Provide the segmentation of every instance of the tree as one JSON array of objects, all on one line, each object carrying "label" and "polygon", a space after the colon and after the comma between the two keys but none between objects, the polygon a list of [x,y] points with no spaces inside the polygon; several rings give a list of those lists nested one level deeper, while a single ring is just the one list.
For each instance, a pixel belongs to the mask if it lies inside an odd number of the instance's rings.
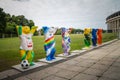
[{"label": "tree", "polygon": [[[30,20],[26,19],[24,15],[17,15],[19,16],[12,15],[12,17],[9,13],[5,13],[1,7],[0,10],[0,35],[1,33],[3,38],[4,38],[6,33],[11,35],[12,38],[12,34],[15,33],[17,34],[16,30],[16,26],[19,25],[26,26],[30,26],[30,27],[34,26],[34,24],[33,20]],[[36,32],[36,34],[37,34],[37,33]]]},{"label": "tree", "polygon": [[6,13],[4,12],[2,8],[0,8],[0,31],[2,35],[2,39],[3,38],[5,37],[4,33],[5,34],[6,23],[6,19],[5,16],[6,18]]},{"label": "tree", "polygon": [[71,33],[74,34],[79,33],[83,33],[83,30],[79,29],[77,29],[73,28]]},{"label": "tree", "polygon": [[75,33],[75,29],[73,28],[71,32],[73,35]]},{"label": "tree", "polygon": [[56,33],[56,35],[61,35],[61,29],[58,29]]},{"label": "tree", "polygon": [[28,20],[28,26],[30,26],[30,29],[33,25],[34,27],[34,23],[33,20]]},{"label": "tree", "polygon": [[11,38],[12,36],[12,35],[15,31],[16,24],[14,23],[16,22],[7,22],[7,26],[5,30],[6,30],[7,33],[10,33]]},{"label": "tree", "polygon": [[16,28],[16,24],[13,20],[12,18],[14,17],[11,17],[11,15],[7,13],[5,19],[6,17],[6,25],[5,32],[9,34],[10,34],[11,38],[13,36],[11,35],[15,32]]},{"label": "tree", "polygon": [[13,15],[12,17],[13,19],[17,25],[28,26],[32,27],[33,25],[34,27],[34,23],[33,20],[30,20],[26,19],[24,15],[20,15],[15,17]]}]

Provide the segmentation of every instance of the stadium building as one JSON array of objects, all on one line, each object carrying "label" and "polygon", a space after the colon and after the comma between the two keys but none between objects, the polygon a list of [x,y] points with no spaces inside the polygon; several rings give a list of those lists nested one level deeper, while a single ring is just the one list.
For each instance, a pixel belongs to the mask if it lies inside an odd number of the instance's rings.
[{"label": "stadium building", "polygon": [[107,28],[108,32],[111,32],[116,33],[120,32],[120,11],[116,12],[108,16],[106,19]]}]

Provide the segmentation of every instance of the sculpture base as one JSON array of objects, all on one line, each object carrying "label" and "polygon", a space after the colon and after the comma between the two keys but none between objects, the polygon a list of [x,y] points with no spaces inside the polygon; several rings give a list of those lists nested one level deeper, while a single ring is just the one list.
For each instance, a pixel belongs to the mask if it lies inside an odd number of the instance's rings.
[{"label": "sculpture base", "polygon": [[34,63],[35,65],[28,67],[30,68],[24,69],[22,68],[20,64],[12,66],[12,68],[16,69],[23,72],[26,71],[39,67],[44,65],[48,65],[44,63]]},{"label": "sculpture base", "polygon": [[73,53],[78,53],[79,54],[86,51],[85,49],[81,50],[77,50],[71,51]]},{"label": "sculpture base", "polygon": [[65,58],[73,56],[79,54],[77,53],[72,53],[68,55],[64,55],[64,53],[57,55],[59,57],[64,57]]},{"label": "sculpture base", "polygon": [[91,48],[89,47],[85,47],[81,49],[85,50],[89,50]]},{"label": "sculpture base", "polygon": [[54,57],[56,58],[50,61],[46,60],[46,58],[40,59],[37,60],[39,61],[47,63],[53,63],[61,60],[65,58],[58,57]]}]

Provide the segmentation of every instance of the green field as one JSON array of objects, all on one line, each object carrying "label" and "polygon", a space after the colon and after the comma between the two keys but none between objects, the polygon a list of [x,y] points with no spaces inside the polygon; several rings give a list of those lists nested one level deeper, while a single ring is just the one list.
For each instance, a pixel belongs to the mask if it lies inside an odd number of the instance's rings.
[{"label": "green field", "polygon": [[[20,59],[19,50],[20,41],[18,37],[14,37],[16,38],[8,38],[0,39],[0,64],[1,62],[0,67],[0,71],[7,70],[5,69],[10,69],[11,67],[12,66],[20,63]],[[37,59],[43,58],[45,57],[45,53],[43,45],[44,45],[44,36],[34,36],[33,39],[34,47],[35,57],[34,61],[37,61]],[[85,37],[81,34],[72,34],[70,35],[71,39],[71,51],[73,50],[77,50],[82,48],[83,46],[84,48],[84,43],[83,39],[85,39],[82,37]],[[62,39],[61,35],[55,35],[56,45],[56,54],[59,54],[63,52],[61,44],[61,39]],[[115,34],[109,33],[104,33],[103,36],[103,42],[105,42],[116,38]]]}]

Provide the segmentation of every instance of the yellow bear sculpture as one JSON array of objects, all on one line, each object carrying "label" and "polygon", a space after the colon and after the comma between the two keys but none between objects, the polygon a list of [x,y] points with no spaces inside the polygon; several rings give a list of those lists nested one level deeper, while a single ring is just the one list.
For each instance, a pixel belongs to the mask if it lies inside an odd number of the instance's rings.
[{"label": "yellow bear sculpture", "polygon": [[84,35],[85,39],[84,37],[85,48],[83,49],[88,49],[90,47],[91,43],[90,40],[91,42],[90,32],[91,34],[91,28],[85,28],[84,31]]},{"label": "yellow bear sculpture", "polygon": [[30,66],[34,65],[33,61],[34,55],[33,46],[32,37],[37,28],[37,26],[33,26],[30,30],[30,27],[28,26],[16,26],[17,31],[21,42],[20,44],[20,48],[19,53],[20,51],[21,60],[28,60],[28,61],[30,65]]}]

